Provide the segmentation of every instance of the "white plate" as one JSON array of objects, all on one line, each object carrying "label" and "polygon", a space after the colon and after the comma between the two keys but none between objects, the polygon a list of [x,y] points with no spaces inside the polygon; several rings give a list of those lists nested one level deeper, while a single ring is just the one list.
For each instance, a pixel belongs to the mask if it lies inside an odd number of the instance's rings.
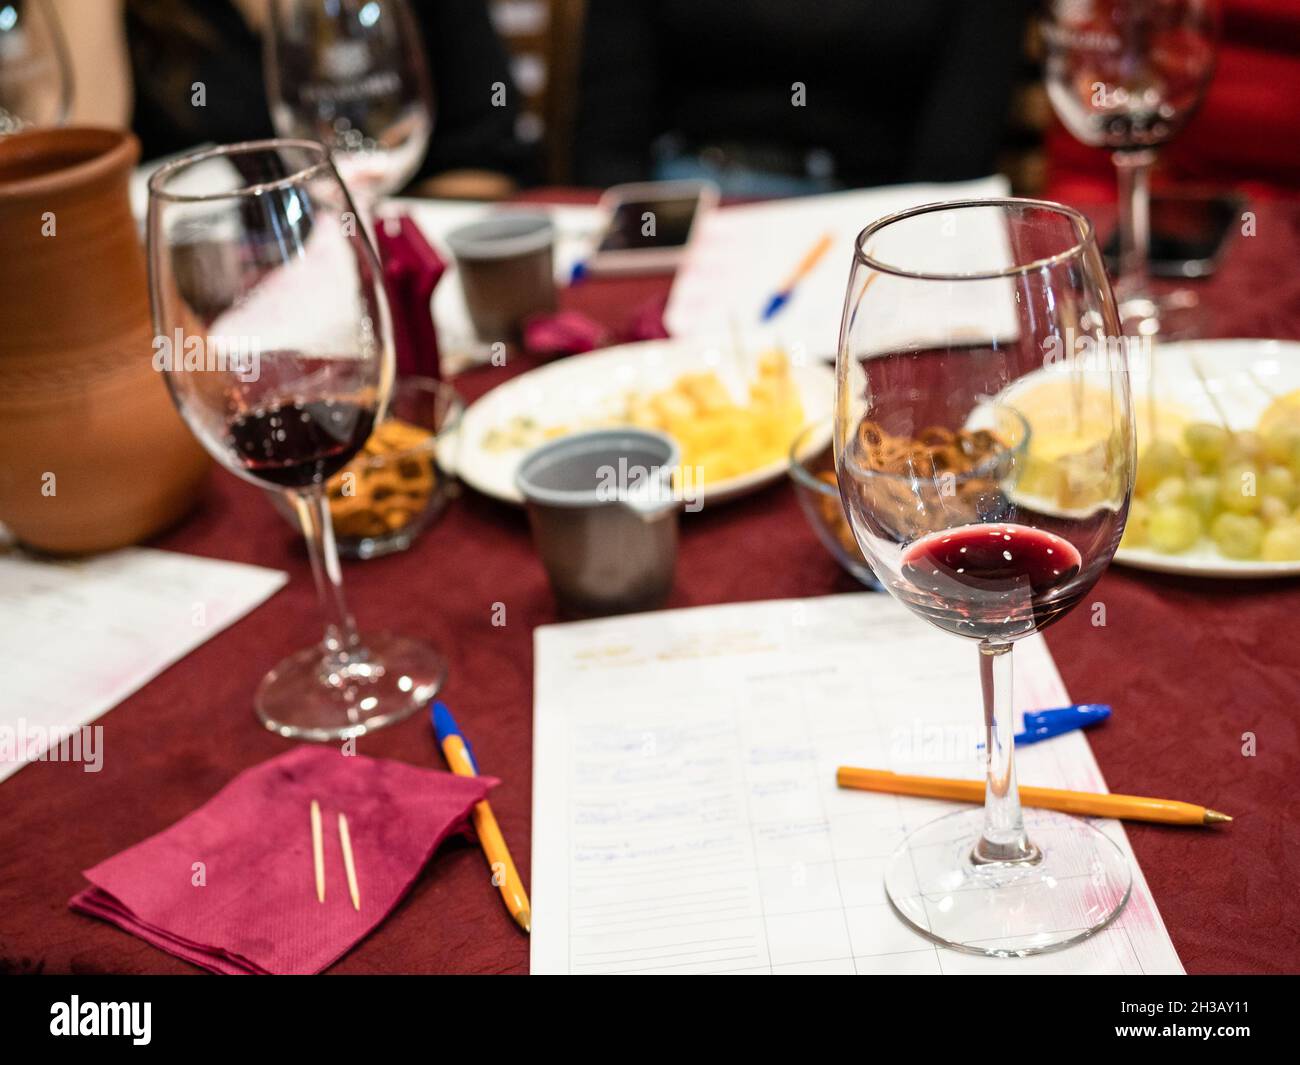
[{"label": "white plate", "polygon": [[1203,540],[1182,554],[1167,554],[1144,548],[1121,547],[1113,558],[1116,563],[1147,571],[1225,579],[1261,579],[1300,576],[1300,562],[1290,561],[1232,560],[1220,554],[1210,540]]},{"label": "white plate", "polygon": [[[1300,388],[1300,342],[1244,339],[1173,342],[1156,346],[1153,352],[1153,371],[1150,382],[1135,381],[1135,407],[1141,439],[1145,413],[1142,402],[1153,385],[1157,400],[1180,406],[1194,421],[1220,422],[1219,407],[1231,428],[1252,430],[1273,396]],[[1146,548],[1125,547],[1116,551],[1115,562],[1148,571],[1218,578],[1260,579],[1300,575],[1300,561],[1277,562],[1229,559],[1220,554],[1210,539],[1206,538],[1183,554],[1166,554]]]},{"label": "white plate", "polygon": [[[514,482],[515,473],[528,448],[492,452],[482,447],[486,434],[523,415],[542,425],[579,425],[619,411],[626,393],[666,389],[683,373],[713,370],[737,399],[743,398],[759,349],[751,350],[743,366],[728,341],[669,339],[628,344],[564,358],[515,377],[484,395],[464,412],[459,431],[459,451],[456,463],[460,478],[478,491],[504,501],[523,504]],[[791,374],[799,393],[805,421],[826,422],[824,445],[830,442],[835,380],[833,370],[819,362],[791,365]],[[737,498],[785,476],[788,462],[783,458],[746,474],[708,483],[705,505]]]}]

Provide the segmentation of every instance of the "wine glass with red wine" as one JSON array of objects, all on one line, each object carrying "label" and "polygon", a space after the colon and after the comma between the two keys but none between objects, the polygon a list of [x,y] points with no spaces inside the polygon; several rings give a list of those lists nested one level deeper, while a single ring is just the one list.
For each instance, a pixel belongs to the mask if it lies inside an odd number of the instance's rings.
[{"label": "wine glass with red wine", "polygon": [[263,679],[255,697],[256,713],[268,728],[285,736],[321,741],[355,736],[395,722],[428,703],[446,675],[443,657],[422,642],[384,633],[359,635],[344,599],[325,483],[355,456],[383,415],[394,377],[391,331],[378,260],[326,147],[311,141],[276,140],[244,143],[199,152],[163,166],[149,181],[148,243],[156,364],[183,418],[207,450],[227,469],[259,486],[284,493],[300,518],[326,623],[324,641],[287,657]]},{"label": "wine glass with red wine", "polygon": [[1154,296],[1149,277],[1150,215],[1149,173],[1158,149],[1176,136],[1196,113],[1207,91],[1215,66],[1218,17],[1216,0],[1050,0],[1042,25],[1045,50],[1045,76],[1049,100],[1064,126],[1083,144],[1110,150],[1119,180],[1118,275],[1116,286],[1122,316],[1130,332],[1168,337],[1191,331],[1196,295],[1186,290]]},{"label": "wine glass with red wine", "polygon": [[1062,947],[1097,931],[1114,918],[1127,900],[1132,878],[1125,857],[1107,837],[1081,820],[1050,811],[1021,811],[1014,768],[1011,676],[1012,646],[1058,620],[1082,600],[1110,561],[1124,528],[1135,468],[1128,356],[1145,341],[1121,337],[1116,308],[1089,221],[1074,210],[1041,200],[967,200],[916,208],[876,221],[859,235],[846,299],[837,364],[835,450],[840,493],[862,553],[887,590],[923,620],[976,644],[982,684],[987,785],[985,809],[951,814],[913,831],[887,863],[885,889],[896,912],[917,931],[944,945],[983,955],[1025,955]]}]

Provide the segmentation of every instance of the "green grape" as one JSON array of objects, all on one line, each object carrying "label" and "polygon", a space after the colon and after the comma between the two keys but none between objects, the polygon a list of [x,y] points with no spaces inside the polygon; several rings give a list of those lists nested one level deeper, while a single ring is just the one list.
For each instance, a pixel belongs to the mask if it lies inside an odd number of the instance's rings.
[{"label": "green grape", "polygon": [[1164,553],[1179,553],[1189,548],[1200,538],[1202,531],[1200,520],[1194,511],[1187,507],[1179,505],[1171,505],[1152,510],[1149,527],[1149,538],[1152,547]]},{"label": "green grape", "polygon": [[1263,449],[1260,435],[1252,430],[1240,430],[1231,432],[1223,460],[1224,464],[1253,464],[1261,457]]},{"label": "green grape", "polygon": [[1182,503],[1187,496],[1188,486],[1186,481],[1181,477],[1168,477],[1161,481],[1149,495],[1150,503],[1155,507],[1169,506]]},{"label": "green grape", "polygon": [[1204,525],[1208,526],[1220,510],[1219,493],[1219,481],[1215,476],[1203,475],[1194,478],[1188,485],[1184,502],[1198,514]]},{"label": "green grape", "polygon": [[1266,561],[1300,561],[1300,521],[1288,520],[1277,524],[1265,534],[1259,556]]},{"label": "green grape", "polygon": [[1149,539],[1151,508],[1144,500],[1133,498],[1130,503],[1127,519],[1120,546],[1125,547],[1139,547],[1145,545]]},{"label": "green grape", "polygon": [[1143,449],[1138,460],[1136,486],[1138,493],[1144,496],[1167,478],[1184,476],[1188,462],[1177,444],[1166,440],[1157,440]]},{"label": "green grape", "polygon": [[1239,463],[1225,468],[1219,478],[1219,501],[1224,510],[1239,514],[1252,514],[1258,511],[1260,503],[1258,470],[1252,465]]},{"label": "green grape", "polygon": [[1259,556],[1264,535],[1264,525],[1257,517],[1228,512],[1220,515],[1212,525],[1211,534],[1221,553],[1230,559],[1249,559]]},{"label": "green grape", "polygon": [[1270,466],[1260,476],[1258,488],[1261,495],[1267,497],[1277,497],[1289,507],[1300,501],[1297,495],[1297,478],[1286,466]]},{"label": "green grape", "polygon": [[1300,424],[1286,423],[1273,426],[1262,435],[1262,445],[1265,458],[1272,462],[1289,467],[1294,471],[1300,472]]},{"label": "green grape", "polygon": [[1221,462],[1228,448],[1230,436],[1229,432],[1223,426],[1205,422],[1189,424],[1184,431],[1184,441],[1193,459],[1205,469],[1214,469]]},{"label": "green grape", "polygon": [[1259,515],[1266,524],[1271,525],[1290,518],[1290,509],[1285,501],[1276,496],[1266,495],[1261,498]]}]

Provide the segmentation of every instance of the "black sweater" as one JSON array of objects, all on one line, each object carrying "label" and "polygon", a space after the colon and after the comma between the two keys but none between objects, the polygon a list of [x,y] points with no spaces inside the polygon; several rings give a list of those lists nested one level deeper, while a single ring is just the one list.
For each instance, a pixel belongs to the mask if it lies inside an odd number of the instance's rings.
[{"label": "black sweater", "polygon": [[[956,180],[991,173],[1020,56],[1026,8],[1025,0],[589,0],[582,66],[582,89],[575,131],[577,176],[581,183],[599,185],[645,178],[650,168],[650,143],[665,133],[676,134],[690,149],[716,144],[830,152],[840,184],[861,186],[912,180]],[[791,104],[796,81],[804,86],[805,106]]]}]

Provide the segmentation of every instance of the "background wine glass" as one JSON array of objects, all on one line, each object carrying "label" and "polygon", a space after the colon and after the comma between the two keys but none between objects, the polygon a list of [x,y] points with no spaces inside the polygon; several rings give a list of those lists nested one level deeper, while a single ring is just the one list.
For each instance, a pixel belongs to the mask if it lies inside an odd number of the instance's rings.
[{"label": "background wine glass", "polygon": [[1059,947],[1092,933],[1114,918],[1128,897],[1131,876],[1125,859],[1110,839],[1080,820],[1044,811],[1021,813],[1012,746],[1011,659],[1012,644],[1052,623],[1080,602],[1109,562],[1122,533],[1134,476],[1134,435],[1127,360],[1112,295],[1088,221],[1067,207],[1030,200],[976,200],[920,207],[876,222],[860,234],[846,301],[837,368],[835,451],[841,495],[863,554],[887,590],[927,622],[977,643],[984,700],[987,802],[984,810],[953,814],[916,830],[890,860],[886,872],[887,897],[906,922],[937,942],[979,954],[1030,954]]},{"label": "background wine glass", "polygon": [[1182,131],[1204,98],[1214,70],[1218,11],[1214,0],[1050,0],[1043,25],[1047,93],[1056,113],[1071,134],[1087,145],[1110,149],[1119,180],[1119,267],[1116,288],[1127,329],[1136,333],[1172,335],[1191,331],[1190,318],[1178,315],[1198,302],[1190,289],[1169,293],[1158,299],[1152,295],[1149,272],[1149,174],[1157,149]]},{"label": "background wine glass", "polygon": [[264,64],[273,124],[279,136],[315,139],[331,148],[339,173],[368,215],[379,198],[401,189],[417,172],[427,149],[433,125],[433,106],[426,58],[417,27],[405,0],[271,0],[270,15],[264,39]]},{"label": "background wine glass", "polygon": [[0,136],[31,126],[52,127],[64,125],[70,113],[73,88],[71,69],[61,28],[49,0],[5,0],[0,6]]},{"label": "background wine glass", "polygon": [[226,468],[255,484],[285,493],[301,521],[327,626],[324,641],[285,659],[262,681],[254,702],[265,726],[284,735],[323,741],[361,734],[400,719],[428,703],[446,674],[442,657],[419,642],[383,633],[360,638],[345,602],[324,483],[356,454],[382,416],[392,386],[393,362],[390,325],[375,253],[325,147],[310,141],[261,141],[203,151],[163,166],[149,181],[148,244],[156,355],[178,409],[203,446]]}]

